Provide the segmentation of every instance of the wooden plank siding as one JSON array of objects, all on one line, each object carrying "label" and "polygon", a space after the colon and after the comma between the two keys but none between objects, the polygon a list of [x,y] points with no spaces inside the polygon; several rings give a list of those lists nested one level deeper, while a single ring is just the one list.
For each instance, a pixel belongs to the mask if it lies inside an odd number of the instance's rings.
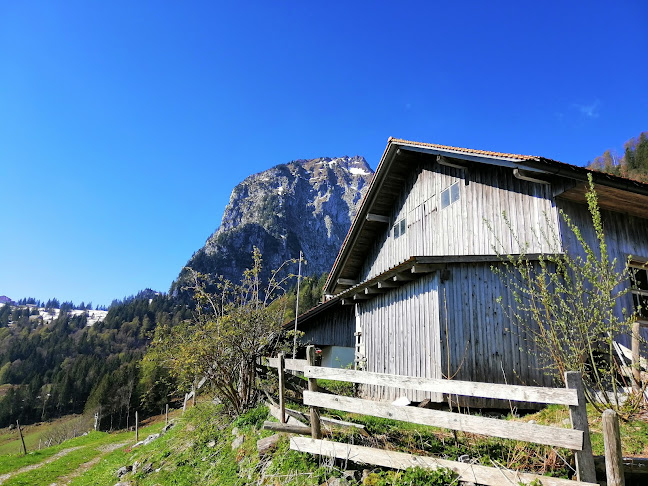
[{"label": "wooden plank siding", "polygon": [[[366,361],[365,370],[374,372],[433,378],[441,378],[439,314],[437,293],[438,285],[438,271],[369,300],[357,304],[359,325],[361,330]],[[360,395],[383,400],[392,400],[404,395],[413,401],[418,401],[429,398],[439,402],[442,398],[442,394],[398,389],[391,387],[368,385],[362,385]]]},{"label": "wooden plank siding", "polygon": [[[376,238],[361,270],[360,282],[375,276],[414,255],[434,256],[439,255],[486,255],[495,253],[493,247],[499,238],[502,253],[520,253],[520,247],[505,223],[502,213],[506,212],[516,230],[520,242],[529,242],[527,253],[541,253],[556,250],[547,245],[543,238],[534,237],[542,232],[556,232],[557,213],[553,201],[551,186],[518,180],[513,175],[511,170],[501,167],[475,165],[465,170],[440,165],[430,159],[412,169],[404,181],[400,196],[390,213],[392,224],[384,229],[380,237]],[[457,182],[459,189],[459,200],[441,210],[441,192]],[[407,222],[405,235],[394,238],[393,225],[404,218]],[[492,232],[488,227],[486,221],[491,222]]]},{"label": "wooden plank siding", "polygon": [[[489,264],[475,263],[452,265],[449,269],[449,278],[439,286],[441,369],[444,377],[460,380],[533,386],[551,386],[553,381],[541,370],[542,364],[538,360],[538,351],[534,342],[527,339],[524,330],[518,329],[510,320],[504,310],[513,303],[506,288],[498,276],[493,273]],[[505,405],[499,400],[473,398],[468,402],[458,401],[476,407],[500,407]],[[496,300],[502,296],[501,306]],[[513,406],[529,408],[517,403]]]},{"label": "wooden plank siding", "polygon": [[354,333],[356,330],[356,325],[355,314],[353,306],[346,306],[338,305],[324,313],[309,319],[307,325],[298,325],[299,329],[304,332],[304,336],[300,338],[300,343],[303,345],[311,344],[323,346],[331,346],[354,347],[355,343]]}]

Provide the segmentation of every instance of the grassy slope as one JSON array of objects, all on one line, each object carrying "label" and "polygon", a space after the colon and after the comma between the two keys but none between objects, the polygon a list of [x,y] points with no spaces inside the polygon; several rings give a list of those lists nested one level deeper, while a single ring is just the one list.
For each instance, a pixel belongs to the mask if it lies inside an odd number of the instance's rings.
[{"label": "grassy slope", "polygon": [[[262,406],[233,421],[212,404],[203,403],[182,417],[176,416],[177,424],[166,434],[145,446],[131,448],[134,441],[133,432],[115,434],[93,433],[26,456],[11,456],[0,458],[0,474],[36,463],[72,447],[80,448],[37,469],[16,475],[2,485],[47,485],[65,480],[76,486],[113,486],[118,480],[115,473],[120,467],[138,462],[142,464],[135,474],[130,473],[122,479],[141,486],[210,484],[227,485],[260,484],[297,486],[320,484],[330,477],[341,475],[341,470],[324,458],[320,464],[313,456],[289,450],[287,437],[282,438],[275,454],[259,458],[255,441],[272,433],[261,430],[262,421],[267,419],[267,410]],[[530,467],[556,475],[564,475],[566,470],[560,463],[559,455],[567,453],[544,447],[461,434],[377,418],[343,415],[345,419],[363,422],[372,435],[367,445],[424,454],[440,454],[451,459],[466,454],[486,465],[492,460],[509,467]],[[648,424],[643,420],[621,425],[625,454],[648,454]],[[568,414],[566,408],[550,407],[540,412],[518,420],[533,420],[542,424],[562,425]],[[590,414],[595,454],[603,454],[600,432],[600,417],[593,412]],[[234,451],[231,446],[234,426],[246,437],[242,446]],[[160,430],[164,423],[159,421],[141,430],[140,438]],[[362,442],[363,438],[338,435],[334,440]],[[107,445],[129,443],[109,452]],[[371,476],[377,481],[385,472]],[[400,484],[391,477],[389,484]]]}]

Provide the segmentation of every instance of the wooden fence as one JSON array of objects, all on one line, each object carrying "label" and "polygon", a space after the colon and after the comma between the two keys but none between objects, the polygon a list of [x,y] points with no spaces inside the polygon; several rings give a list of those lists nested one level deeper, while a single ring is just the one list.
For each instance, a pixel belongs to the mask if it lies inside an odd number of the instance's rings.
[{"label": "wooden fence", "polygon": [[[446,467],[454,470],[462,481],[495,486],[507,484],[529,483],[537,479],[545,486],[597,486],[582,381],[579,372],[566,372],[567,388],[547,388],[422,378],[314,366],[315,347],[308,346],[306,360],[288,360],[281,357],[268,359],[269,365],[278,368],[280,379],[280,397],[281,417],[285,417],[285,406],[283,398],[282,377],[284,370],[302,371],[308,380],[310,389],[303,394],[304,405],[310,406],[311,426],[311,437],[292,437],[290,443],[291,449],[362,463],[400,469],[417,466],[428,468]],[[503,438],[531,442],[570,449],[575,453],[577,481],[563,479],[503,469],[440,459],[336,442],[322,439],[318,408],[331,409]],[[405,407],[363,399],[317,392],[317,378],[363,384],[397,387],[403,389],[476,397],[565,405],[570,409],[571,428],[563,428],[412,407]]]}]

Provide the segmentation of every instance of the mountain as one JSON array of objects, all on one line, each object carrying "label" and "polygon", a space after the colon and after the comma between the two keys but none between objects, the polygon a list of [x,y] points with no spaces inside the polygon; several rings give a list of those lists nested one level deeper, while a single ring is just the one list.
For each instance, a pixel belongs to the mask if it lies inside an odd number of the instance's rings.
[{"label": "mountain", "polygon": [[[350,156],[335,158],[321,158],[293,161],[250,176],[234,188],[218,229],[208,238],[204,246],[196,252],[186,265],[202,273],[221,275],[233,282],[239,282],[243,271],[252,265],[251,255],[254,245],[261,250],[265,270],[278,268],[285,260],[299,257],[299,251],[303,251],[307,263],[302,270],[303,275],[319,275],[329,270],[346,235],[359,203],[374,172],[362,156]],[[171,290],[177,289],[187,272],[184,268]]]}]

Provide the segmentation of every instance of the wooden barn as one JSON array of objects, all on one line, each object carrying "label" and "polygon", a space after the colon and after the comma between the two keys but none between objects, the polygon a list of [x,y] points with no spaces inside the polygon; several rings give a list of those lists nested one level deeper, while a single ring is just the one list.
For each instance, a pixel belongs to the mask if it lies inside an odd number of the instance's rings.
[{"label": "wooden barn", "polygon": [[[514,328],[496,300],[501,296],[505,306],[511,301],[507,290],[490,266],[499,264],[496,247],[504,254],[519,254],[519,242],[527,243],[526,255],[554,252],[557,248],[538,235],[555,234],[558,251],[577,246],[558,214],[561,209],[582,229],[586,239],[594,241],[591,219],[585,203],[587,169],[539,157],[485,151],[390,139],[373,179],[334,264],[325,287],[327,301],[299,318],[299,328],[306,333],[302,341],[321,346],[327,366],[344,365],[354,355],[355,365],[370,371],[415,376],[516,384],[550,386],[551,380],[541,369],[533,343],[526,340],[523,331]],[[624,262],[628,254],[642,264],[648,257],[648,185],[600,173],[593,173],[611,254]],[[443,396],[366,386],[362,392],[366,398],[393,399],[405,394],[414,402],[426,398],[442,402]],[[648,278],[639,279],[647,288],[635,291],[635,300],[648,296]],[[514,238],[503,216],[505,212],[518,239]],[[477,406],[497,406],[493,401],[483,400]]]}]

